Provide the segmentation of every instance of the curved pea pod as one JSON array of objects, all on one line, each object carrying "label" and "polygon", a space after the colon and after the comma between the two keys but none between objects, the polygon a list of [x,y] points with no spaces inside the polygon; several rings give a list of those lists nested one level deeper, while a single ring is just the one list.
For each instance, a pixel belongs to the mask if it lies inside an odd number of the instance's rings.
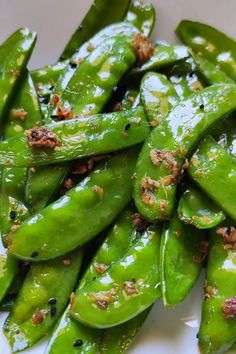
[{"label": "curved pea pod", "polygon": [[176,30],[176,33],[183,42],[187,45],[197,54],[201,54],[203,57],[217,65],[233,80],[236,81],[236,42],[232,39],[216,29],[208,25],[202,23],[186,20],[181,21]]},{"label": "curved pea pod", "polygon": [[184,162],[201,138],[203,134],[207,132],[209,128],[229,114],[235,109],[236,87],[233,85],[215,85],[193,94],[173,108],[166,118],[162,120],[158,126],[154,128],[144,144],[139,157],[136,169],[136,178],[134,182],[134,197],[136,206],[140,213],[148,220],[161,220],[170,218],[174,207],[177,183]]},{"label": "curved pea pod", "polygon": [[125,19],[126,21],[131,23],[143,34],[147,37],[151,35],[153,28],[155,24],[156,16],[155,9],[151,3],[142,1],[143,0],[133,0],[131,4],[128,11],[127,15]]},{"label": "curved pea pod", "polygon": [[14,95],[17,86],[21,80],[21,76],[25,69],[35,44],[36,40],[36,33],[32,32],[25,28],[26,29],[19,29],[9,37],[7,39],[0,47],[0,79],[1,83],[0,92],[0,121],[5,120],[5,115],[9,109],[9,105]]},{"label": "curved pea pod", "polygon": [[125,37],[117,36],[116,37],[107,39],[99,46],[93,50],[87,58],[80,64],[66,87],[62,92],[58,92],[59,87],[57,86],[51,100],[48,113],[51,117],[60,119],[64,117],[62,112],[70,112],[71,117],[78,115],[84,115],[86,116],[98,113],[103,109],[105,104],[111,96],[113,89],[117,84],[121,78],[136,61],[136,56],[130,43]]},{"label": "curved pea pod", "polygon": [[[98,234],[110,224],[130,201],[132,194],[132,182],[131,178],[134,171],[138,150],[137,149],[122,153],[103,162],[86,178],[57,201],[51,204],[42,211],[26,221],[15,231],[9,253],[24,259],[39,260],[43,260],[54,258],[86,243]],[[33,256],[35,251],[39,254],[34,259]]]},{"label": "curved pea pod", "polygon": [[25,198],[31,210],[33,210],[35,213],[41,210],[51,202],[52,202],[57,193],[58,192],[63,181],[66,176],[70,164],[58,164],[47,166],[48,165],[30,168],[29,167],[25,189]]},{"label": "curved pea pod", "polygon": [[[22,287],[11,312],[4,325],[4,333],[8,340],[13,352],[21,351],[31,346],[43,337],[48,334],[67,304],[70,294],[75,285],[80,268],[82,257],[81,251],[76,251],[66,256],[66,260],[61,258],[45,263],[34,265],[30,270]],[[63,287],[61,282],[63,278]]]},{"label": "curved pea pod", "polygon": [[[117,219],[111,228],[106,238],[99,248],[78,285],[80,289],[87,283],[110,267],[117,259],[123,256],[132,242],[133,238],[132,232],[134,228],[132,221],[133,210],[130,208],[126,208]],[[100,352],[99,350],[100,344],[103,339],[104,335],[103,331],[82,325],[77,323],[74,319],[70,318],[67,309],[58,323],[47,348],[46,353],[55,354],[67,354],[82,352],[95,353]],[[73,346],[79,339],[83,340],[82,341],[81,349]]]},{"label": "curved pea pod", "polygon": [[193,187],[189,187],[183,194],[180,199],[178,207],[178,213],[179,217],[184,223],[192,225],[199,229],[208,229],[216,226],[225,219],[225,215],[216,204],[203,193],[198,189]]},{"label": "curved pea pod", "polygon": [[199,78],[197,74],[196,65],[192,58],[190,57],[191,58],[187,58],[184,62],[180,63],[178,63],[166,72],[167,77],[174,87],[180,99],[184,99],[186,98],[194,92],[198,92],[197,91],[202,89],[203,87],[203,83]]},{"label": "curved pea pod", "polygon": [[7,256],[6,251],[2,246],[1,244],[0,247],[1,252],[0,257],[0,302],[2,301],[10,286],[17,272],[18,268],[18,264],[16,260],[14,258]]},{"label": "curved pea pod", "polygon": [[63,60],[71,57],[80,46],[94,36],[99,31],[105,27],[113,23],[121,21],[125,16],[129,6],[131,0],[113,0],[112,4],[107,0],[94,0],[94,1],[88,12],[83,20],[81,24],[76,30],[67,44],[62,53],[59,60]]},{"label": "curved pea pod", "polygon": [[154,53],[148,61],[147,61],[142,65],[136,67],[129,71],[128,77],[131,76],[142,75],[147,72],[151,70],[154,71],[158,71],[172,66],[178,62],[182,61],[188,57],[189,57],[189,55],[188,48],[184,46],[180,45],[175,45],[177,46],[156,46],[155,49]]},{"label": "curved pea pod", "polygon": [[203,261],[206,255],[207,247],[206,236],[204,232],[196,229],[188,225],[186,225],[180,221],[176,212],[172,218],[169,225],[165,226],[162,234],[161,245],[160,258],[162,294],[163,302],[165,306],[173,306],[184,300],[190,292],[197,280],[201,270]]},{"label": "curved pea pod", "polygon": [[104,273],[99,277],[89,282],[81,289],[77,291],[71,305],[70,312],[72,317],[82,323],[92,327],[101,328],[106,328],[118,325],[131,319],[146,309],[151,305],[160,297],[159,262],[160,228],[156,227],[145,231],[133,246],[131,246],[126,254],[116,262]]},{"label": "curved pea pod", "polygon": [[230,216],[236,220],[235,194],[236,188],[236,166],[234,160],[226,150],[219,145],[211,138],[207,137],[200,144],[196,152],[193,156],[190,161],[189,175],[212,200],[213,200]]},{"label": "curved pea pod", "polygon": [[220,228],[211,231],[209,253],[207,265],[207,270],[205,288],[205,298],[202,307],[202,315],[199,333],[199,347],[202,354],[224,353],[228,349],[235,343],[236,339],[235,332],[236,328],[235,313],[235,295],[236,291],[235,272],[235,243],[230,243],[230,237],[235,234],[235,224],[227,220]]},{"label": "curved pea pod", "polygon": [[179,102],[178,96],[173,86],[164,75],[159,74],[150,72],[145,75],[142,80],[140,89],[141,93],[141,99],[145,109],[148,119],[151,123],[152,127],[158,125],[163,117],[165,117],[172,108],[174,106]]},{"label": "curved pea pod", "polygon": [[219,83],[234,84],[234,81],[227,76],[224,71],[223,71],[216,65],[209,61],[205,58],[195,54],[193,53],[191,54],[196,64],[197,68],[198,74],[203,77],[203,81],[204,80],[210,85]]},{"label": "curved pea pod", "polygon": [[11,139],[0,142],[0,164],[4,164],[18,166],[32,166],[46,165],[94,155],[98,155],[122,149],[143,142],[148,135],[150,131],[143,108],[139,107],[134,110],[119,112],[115,112],[108,114],[101,114],[88,117],[80,117],[76,119],[54,122],[46,127],[55,134],[56,139],[60,141],[60,146],[55,147],[55,149],[30,147],[27,141],[27,136],[23,134],[15,139]]}]

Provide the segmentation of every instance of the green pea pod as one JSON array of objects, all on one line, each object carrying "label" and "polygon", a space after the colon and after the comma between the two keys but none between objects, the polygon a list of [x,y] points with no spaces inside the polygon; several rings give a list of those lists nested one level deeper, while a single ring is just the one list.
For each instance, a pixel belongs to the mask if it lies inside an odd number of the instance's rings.
[{"label": "green pea pod", "polygon": [[164,75],[159,74],[150,72],[146,74],[143,78],[141,82],[141,99],[145,109],[148,119],[151,123],[154,126],[158,125],[163,117],[165,117],[172,108],[174,106],[180,101],[175,90],[173,86]]},{"label": "green pea pod", "polygon": [[[132,219],[133,211],[131,208],[127,208],[118,218],[108,233],[107,237],[99,248],[96,254],[81,280],[79,286],[80,290],[87,283],[110,267],[112,263],[124,255],[133,240],[135,235],[132,235],[133,230]],[[82,325],[81,323],[79,326],[77,322],[68,316],[68,309],[67,309],[59,322],[47,347],[46,353],[53,354],[65,354],[78,353],[79,348],[75,347],[73,349],[73,343],[76,343],[76,340],[81,339],[83,343],[81,350],[82,352],[95,353],[100,352],[99,349],[101,341],[103,341],[104,335],[103,331]]]},{"label": "green pea pod", "polygon": [[118,325],[134,317],[146,309],[151,305],[160,297],[159,262],[160,229],[156,226],[155,228],[147,230],[127,252],[123,257],[116,262],[104,273],[99,277],[91,281],[81,289],[77,291],[71,305],[70,313],[74,319],[92,327],[101,328],[106,328]]},{"label": "green pea pod", "polygon": [[185,20],[181,21],[176,30],[177,34],[183,42],[191,48],[195,53],[199,53],[203,56],[208,60],[219,66],[232,80],[236,81],[236,42],[232,39],[223,33],[208,25],[202,23]]},{"label": "green pea pod", "polygon": [[[11,312],[4,325],[4,333],[8,340],[13,352],[21,351],[31,346],[43,337],[48,334],[67,304],[70,294],[75,285],[80,268],[82,257],[81,251],[76,251],[66,256],[66,262],[61,258],[45,263],[34,265],[29,272],[24,283]],[[63,287],[61,282],[63,278]]]},{"label": "green pea pod", "polygon": [[133,0],[131,4],[125,20],[128,22],[132,23],[139,31],[147,37],[151,35],[153,28],[155,24],[156,16],[155,9],[151,3],[142,1],[143,0]]},{"label": "green pea pod", "polygon": [[154,128],[144,144],[139,157],[136,169],[136,178],[134,182],[135,189],[134,194],[135,203],[137,208],[142,215],[149,220],[161,220],[170,218],[174,207],[177,183],[179,175],[183,166],[184,162],[201,138],[202,135],[214,124],[235,109],[236,89],[234,85],[224,85],[222,84],[209,87],[193,94],[173,108],[167,117],[155,128]]},{"label": "green pea pod", "polygon": [[54,201],[55,196],[56,196],[65,177],[66,177],[67,171],[70,165],[68,162],[68,164],[62,163],[64,164],[58,164],[47,166],[48,165],[30,168],[29,167],[25,189],[25,198],[31,210],[35,213],[41,210],[50,203]]},{"label": "green pea pod", "polygon": [[236,339],[235,332],[236,328],[235,313],[233,309],[235,298],[236,289],[235,274],[235,258],[236,254],[234,248],[227,244],[227,233],[223,234],[222,237],[218,234],[228,230],[228,238],[233,229],[235,231],[235,224],[229,221],[217,229],[211,231],[210,240],[209,257],[208,255],[206,282],[205,287],[205,298],[202,307],[202,315],[199,334],[199,347],[202,354],[224,353],[228,349],[234,344]]},{"label": "green pea pod", "polygon": [[[62,197],[58,200],[47,207],[41,212],[24,222],[15,232],[10,249],[10,253],[23,259],[40,260],[44,260],[54,258],[86,243],[98,234],[109,225],[129,202],[132,194],[132,182],[131,178],[134,171],[137,155],[139,149],[137,149],[122,153],[108,160],[103,162],[86,178]],[[34,252],[38,252],[37,257],[33,258]],[[67,236],[65,238],[65,229]],[[76,218],[72,217],[76,214]]]},{"label": "green pea pod", "polygon": [[196,73],[196,66],[192,58],[187,58],[184,62],[177,64],[168,71],[166,73],[170,82],[171,82],[175,89],[180,99],[184,99],[194,92],[202,89],[203,85],[198,76]]},{"label": "green pea pod", "polygon": [[11,139],[0,142],[1,151],[0,152],[0,164],[7,164],[17,166],[30,166],[47,165],[52,163],[56,163],[93,155],[97,155],[114,151],[134,145],[143,142],[149,133],[149,127],[143,109],[139,107],[134,110],[97,115],[83,118],[83,117],[71,120],[67,120],[59,122],[54,122],[47,127],[54,133],[62,144],[54,149],[46,148],[31,148],[27,142],[27,137],[23,134],[15,139]]},{"label": "green pea pod", "polygon": [[201,244],[204,244],[206,237],[205,233],[190,226],[183,224],[179,219],[177,213],[176,213],[171,220],[170,224],[165,226],[162,234],[160,258],[161,270],[162,297],[165,306],[173,306],[184,300],[189,293],[196,282],[200,273],[202,263],[206,254],[201,253]]},{"label": "green pea pod", "polygon": [[234,81],[229,78],[225,73],[225,72],[221,70],[218,66],[209,61],[205,58],[200,56],[193,53],[191,54],[197,66],[197,70],[199,75],[203,78],[203,80],[207,82],[207,84],[211,85],[219,83],[234,84]]},{"label": "green pea pod", "polygon": [[155,49],[154,53],[149,60],[142,65],[134,68],[129,72],[128,77],[130,77],[130,76],[134,77],[138,75],[142,75],[147,72],[151,70],[154,71],[158,71],[172,66],[178,62],[182,61],[188,57],[189,57],[189,55],[188,48],[184,46],[178,45],[174,46],[156,46]]},{"label": "green pea pod", "polygon": [[189,187],[183,194],[179,201],[178,212],[179,217],[184,223],[192,225],[199,229],[206,229],[214,227],[225,219],[225,215],[215,203],[210,199],[198,189],[194,187]]},{"label": "green pea pod", "polygon": [[19,29],[9,37],[7,39],[0,47],[0,79],[1,83],[0,94],[0,122],[5,118],[5,114],[9,111],[9,105],[14,95],[17,86],[21,80],[21,76],[26,68],[26,66],[30,57],[36,41],[36,33],[32,32],[27,29]]},{"label": "green pea pod", "polygon": [[212,200],[213,200],[230,216],[236,220],[235,194],[236,186],[236,169],[235,162],[228,152],[212,139],[207,136],[201,143],[190,161],[189,175]]},{"label": "green pea pod", "polygon": [[10,286],[16,274],[18,269],[18,265],[17,261],[13,258],[7,256],[6,251],[2,246],[0,241],[0,302],[2,301]]},{"label": "green pea pod", "polygon": [[59,59],[59,60],[63,60],[71,57],[81,45],[87,41],[95,35],[99,31],[105,27],[113,23],[120,21],[124,18],[130,3],[130,0],[113,0],[112,4],[107,0],[94,0],[94,1],[88,12],[80,25],[72,36],[70,40],[67,44]]}]

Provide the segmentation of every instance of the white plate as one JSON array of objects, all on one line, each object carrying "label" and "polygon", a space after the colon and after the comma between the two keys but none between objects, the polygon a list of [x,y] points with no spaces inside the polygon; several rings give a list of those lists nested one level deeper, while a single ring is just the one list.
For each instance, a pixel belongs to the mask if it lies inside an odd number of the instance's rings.
[{"label": "white plate", "polygon": [[[29,68],[34,68],[55,62],[68,39],[75,29],[91,4],[92,0],[42,0],[38,1],[26,0],[0,0],[0,42],[18,27],[26,26],[38,33],[38,41]],[[131,354],[198,354],[196,335],[198,330],[201,306],[203,277],[202,276],[196,287],[187,300],[173,309],[164,309],[160,301],[155,305],[151,313],[135,343],[128,353]],[[236,11],[236,0],[152,0],[157,10],[157,23],[154,33],[154,37],[164,39],[173,43],[177,40],[174,34],[174,30],[179,21],[184,18],[197,20],[208,23],[219,28],[232,36],[236,37],[235,15]],[[46,344],[45,340],[33,348],[21,353],[36,354],[43,354]],[[4,337],[0,333],[0,354],[10,354],[11,352]],[[0,314],[0,326],[2,326],[6,314]]]}]

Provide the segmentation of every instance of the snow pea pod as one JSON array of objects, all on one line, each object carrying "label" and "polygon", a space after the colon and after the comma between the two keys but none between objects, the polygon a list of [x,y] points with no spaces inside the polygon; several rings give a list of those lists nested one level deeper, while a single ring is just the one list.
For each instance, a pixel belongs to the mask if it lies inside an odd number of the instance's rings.
[{"label": "snow pea pod", "polygon": [[210,61],[219,66],[232,80],[236,81],[236,42],[232,39],[216,29],[208,25],[202,23],[186,20],[181,21],[176,30],[176,33],[182,41],[192,49],[196,54],[200,54]]},{"label": "snow pea pod", "polygon": [[143,109],[139,107],[134,110],[115,112],[107,114],[100,114],[88,117],[80,117],[75,119],[58,122],[54,122],[47,126],[56,136],[62,144],[54,149],[46,148],[38,148],[30,147],[27,142],[27,137],[23,134],[15,139],[11,139],[0,142],[0,164],[20,166],[31,166],[46,165],[70,160],[93,155],[97,155],[114,151],[134,145],[143,142],[149,133],[149,127]]},{"label": "snow pea pod", "polygon": [[[100,112],[110,97],[113,89],[121,78],[126,72],[136,61],[136,56],[129,41],[125,37],[117,36],[115,37],[106,39],[102,44],[93,50],[90,54],[83,62],[79,64],[67,86],[66,86],[62,92],[57,92],[60,89],[59,84],[55,87],[55,90],[49,105],[49,116],[64,120],[63,112],[70,112],[70,118],[77,115],[91,115]],[[57,98],[56,103],[55,102],[55,97]]]},{"label": "snow pea pod", "polygon": [[[31,268],[26,278],[11,312],[4,325],[4,333],[8,340],[13,352],[21,351],[31,346],[45,335],[49,334],[52,327],[55,323],[64,309],[68,301],[70,294],[74,287],[80,268],[82,257],[81,251],[76,250],[66,256],[66,260],[61,258],[45,263],[39,263]],[[61,282],[63,278],[63,287]]]},{"label": "snow pea pod", "polygon": [[207,271],[205,289],[205,298],[202,307],[202,315],[199,333],[199,346],[201,353],[206,354],[223,353],[232,346],[236,339],[235,333],[236,327],[235,309],[234,305],[236,289],[235,275],[235,259],[236,255],[235,248],[235,243],[230,244],[229,238],[235,231],[235,223],[228,221],[220,227],[211,231],[209,253],[207,265]]},{"label": "snow pea pod", "polygon": [[8,290],[17,272],[18,268],[18,263],[14,258],[7,256],[6,250],[5,250],[0,241],[0,302],[2,301]]},{"label": "snow pea pod", "polygon": [[140,92],[141,90],[141,99],[145,109],[148,119],[153,127],[154,126],[158,125],[163,117],[166,116],[169,111],[174,106],[179,102],[178,96],[173,86],[164,75],[159,74],[155,73],[149,72],[142,78]]},{"label": "snow pea pod", "polygon": [[179,220],[177,212],[172,218],[169,225],[165,226],[162,234],[160,258],[161,270],[162,297],[165,306],[173,306],[184,300],[189,293],[196,282],[200,273],[205,254],[201,252],[201,248],[206,244],[206,236],[204,232],[196,229],[188,225],[186,225]]},{"label": "snow pea pod", "polygon": [[63,51],[59,59],[60,61],[71,57],[76,51],[79,47],[95,35],[99,31],[105,27],[113,23],[121,21],[125,16],[127,11],[130,4],[130,0],[113,0],[112,7],[109,0],[94,0],[94,1],[88,12],[80,25],[70,39]]},{"label": "snow pea pod", "polygon": [[57,164],[49,166],[48,165],[30,168],[28,169],[27,178],[25,189],[25,198],[31,210],[35,213],[41,210],[46,206],[51,203],[58,192],[63,181],[66,176],[70,164]]},{"label": "snow pea pod", "polygon": [[200,56],[193,53],[191,54],[196,64],[198,74],[210,85],[219,83],[234,84],[234,81],[227,76],[224,71],[223,71],[216,65],[209,61],[205,58]]},{"label": "snow pea pod", "polygon": [[199,229],[206,229],[214,227],[225,219],[225,215],[215,203],[203,193],[195,187],[191,186],[184,192],[180,199],[178,207],[178,216],[184,223],[192,225]]},{"label": "snow pea pod", "polygon": [[80,322],[92,327],[101,328],[105,328],[118,325],[136,316],[150,306],[160,297],[159,262],[160,228],[156,226],[144,232],[130,248],[126,254],[116,262],[105,272],[100,276],[89,282],[81,289],[77,291],[71,305],[70,312],[71,316]]},{"label": "snow pea pod", "polygon": [[19,29],[9,37],[7,39],[0,47],[0,78],[1,82],[0,93],[0,123],[5,118],[5,114],[9,111],[9,105],[15,93],[15,89],[21,80],[21,76],[25,69],[35,44],[36,40],[36,33],[32,32],[25,28],[26,29]]},{"label": "snow pea pod", "polygon": [[131,4],[128,11],[125,21],[132,23],[143,35],[147,36],[147,37],[151,35],[153,28],[155,24],[156,16],[155,9],[151,3],[142,1],[143,0],[133,0]]},{"label": "snow pea pod", "polygon": [[154,71],[158,71],[162,69],[168,68],[176,63],[185,59],[190,56],[189,55],[188,48],[184,46],[178,45],[174,46],[156,46],[155,49],[154,53],[150,59],[142,65],[134,68],[129,72],[128,77],[132,77],[138,75],[142,75],[147,72],[151,70]]},{"label": "snow pea pod", "polygon": [[[197,150],[190,161],[189,175],[210,198],[216,202],[226,213],[234,219],[236,219],[235,194],[236,186],[236,166],[234,160],[227,151],[218,144],[211,138],[207,136],[200,144]],[[212,185],[212,181],[214,181],[214,186]]]},{"label": "snow pea pod", "polygon": [[134,182],[135,191],[134,196],[136,206],[140,213],[146,218],[150,220],[158,220],[169,219],[173,210],[175,199],[177,183],[179,176],[185,160],[194,148],[205,132],[218,121],[235,110],[236,87],[233,85],[224,85],[222,84],[209,87],[193,94],[173,108],[167,117],[155,128],[154,128],[144,144],[139,157],[136,169],[136,178]]},{"label": "snow pea pod", "polygon": [[[54,258],[86,243],[98,234],[112,222],[131,199],[132,191],[132,182],[131,178],[133,173],[139,149],[137,148],[113,157],[101,163],[90,175],[55,202],[51,204],[40,212],[27,220],[16,230],[10,246],[9,253],[24,259],[29,259],[36,261]],[[36,253],[37,257],[33,257]]]}]

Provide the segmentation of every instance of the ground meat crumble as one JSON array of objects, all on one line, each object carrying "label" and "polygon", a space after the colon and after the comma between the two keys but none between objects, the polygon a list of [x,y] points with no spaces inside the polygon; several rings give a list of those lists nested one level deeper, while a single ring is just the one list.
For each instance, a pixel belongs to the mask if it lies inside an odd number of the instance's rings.
[{"label": "ground meat crumble", "polygon": [[45,127],[41,127],[39,128],[35,128],[28,130],[26,130],[26,134],[28,141],[29,146],[37,148],[49,148],[53,149],[56,147],[61,145],[61,143],[54,133],[49,129]]},{"label": "ground meat crumble", "polygon": [[154,46],[148,38],[140,33],[137,33],[132,42],[132,46],[137,56],[138,60],[139,63],[141,64],[147,61],[154,53],[155,48]]}]

